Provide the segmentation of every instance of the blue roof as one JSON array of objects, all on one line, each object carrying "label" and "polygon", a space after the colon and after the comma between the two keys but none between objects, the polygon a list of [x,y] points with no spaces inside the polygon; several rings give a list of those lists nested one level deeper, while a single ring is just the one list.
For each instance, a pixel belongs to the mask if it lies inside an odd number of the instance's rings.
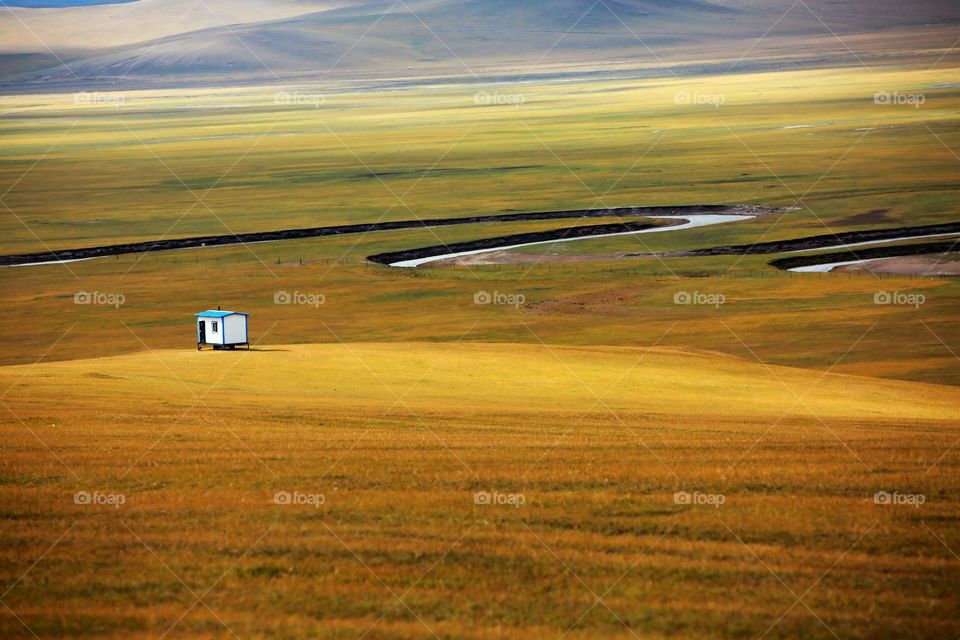
[{"label": "blue roof", "polygon": [[227,311],[212,310],[208,310],[201,313],[196,314],[195,313],[196,317],[213,318],[222,318],[233,315],[239,315],[248,316],[249,314],[241,312]]}]

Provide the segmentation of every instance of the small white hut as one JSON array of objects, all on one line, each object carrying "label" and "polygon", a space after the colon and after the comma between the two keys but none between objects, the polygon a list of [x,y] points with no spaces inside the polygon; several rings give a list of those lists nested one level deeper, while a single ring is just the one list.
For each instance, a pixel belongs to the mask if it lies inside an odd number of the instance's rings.
[{"label": "small white hut", "polygon": [[215,310],[210,310],[196,314],[197,346],[198,350],[202,350],[203,345],[212,345],[215,350],[226,349],[234,349],[240,346],[246,346],[249,351],[248,326],[248,314],[240,312]]}]

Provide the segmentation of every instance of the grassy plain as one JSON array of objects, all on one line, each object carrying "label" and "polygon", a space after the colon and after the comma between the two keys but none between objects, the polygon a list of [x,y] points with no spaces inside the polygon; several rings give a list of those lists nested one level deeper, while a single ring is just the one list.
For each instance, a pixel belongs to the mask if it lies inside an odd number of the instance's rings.
[{"label": "grassy plain", "polygon": [[[699,203],[750,203],[792,205],[800,195],[808,206],[771,227],[770,222],[714,233],[657,239],[666,246],[709,238],[727,240],[810,231],[869,227],[850,218],[881,208],[890,222],[919,224],[938,221],[958,204],[953,168],[960,98],[953,69],[824,70],[672,79],[418,88],[357,92],[323,86],[89,95],[77,106],[74,95],[0,97],[0,191],[15,214],[0,219],[0,251],[14,253],[132,240],[304,227],[353,222],[588,207]],[[925,95],[923,106],[873,104],[876,92]],[[495,100],[523,100],[519,106],[477,104],[478,90]]]},{"label": "grassy plain", "polygon": [[[1,271],[0,521],[1,636],[153,637],[189,637],[299,637],[456,637],[755,637],[956,637],[960,632],[957,597],[958,491],[960,292],[956,280],[788,275],[771,270],[764,256],[401,270],[363,264],[374,253],[553,227],[540,222],[435,229],[197,250]],[[613,80],[484,88],[525,98],[518,108],[476,105],[474,86],[327,93],[315,87],[129,94],[121,104],[74,105],[72,96],[0,97],[0,193],[9,210],[0,219],[0,252],[11,253],[169,237],[410,218],[605,206],[702,203],[798,204],[797,210],[740,224],[634,238],[573,242],[562,250],[585,253],[676,249],[953,220],[957,209],[958,90],[953,69],[828,70],[643,81]],[[194,352],[192,313],[218,305],[252,312],[252,353]],[[324,494],[322,508],[273,505],[277,490]],[[73,504],[74,491],[123,493],[121,508]],[[475,491],[524,494],[522,508],[474,505]],[[873,104],[876,91],[926,94],[922,108]],[[676,491],[725,495],[721,508],[674,504]],[[926,496],[921,507],[873,504],[879,490]],[[326,95],[320,109],[274,103],[276,92]],[[923,305],[875,305],[879,291],[923,295]],[[720,306],[674,304],[682,292],[724,295]],[[319,306],[274,304],[277,292],[324,296]],[[480,291],[524,296],[517,305],[475,305]],[[123,304],[74,305],[77,291],[123,297]],[[677,95],[724,96],[720,106],[676,104]]]}]

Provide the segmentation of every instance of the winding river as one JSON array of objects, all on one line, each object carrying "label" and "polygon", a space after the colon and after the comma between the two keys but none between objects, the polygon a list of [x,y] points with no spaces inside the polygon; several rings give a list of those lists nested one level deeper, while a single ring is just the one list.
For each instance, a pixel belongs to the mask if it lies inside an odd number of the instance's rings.
[{"label": "winding river", "polygon": [[877,260],[881,260],[886,258],[875,258],[873,259],[868,259],[834,262],[819,264],[797,267],[788,269],[788,271],[798,273],[827,273],[838,267],[857,264],[863,264]]},{"label": "winding river", "polygon": [[673,220],[682,221],[682,224],[661,226],[638,230],[613,233],[606,233],[576,237],[545,240],[489,247],[478,249],[439,254],[387,263],[389,266],[399,268],[416,268],[429,263],[466,256],[538,245],[619,236],[676,231],[692,228],[709,226],[726,223],[742,221],[756,217],[751,215],[732,215],[715,214],[711,215],[687,215],[683,216],[665,215],[647,216],[652,219]]},{"label": "winding river", "polygon": [[[640,207],[500,214],[453,218],[407,220],[215,236],[210,236],[132,243],[16,255],[0,256],[0,266],[33,266],[72,262],[130,254],[258,243],[456,225],[584,218],[620,218],[620,222],[523,233],[412,249],[368,256],[371,262],[401,269],[413,269],[429,264],[458,258],[526,247],[587,239],[668,232],[744,221],[778,210],[754,206],[708,205],[689,205],[673,207]],[[869,262],[880,258],[956,250],[956,242],[927,243],[900,247],[882,246],[899,241],[960,236],[960,222],[918,227],[845,233],[747,245],[727,246],[664,254],[668,257],[775,253],[795,255],[774,260],[770,264],[777,268],[799,273],[826,273],[838,267]],[[820,255],[796,255],[817,251],[864,247],[881,244],[854,252],[836,252]],[[657,225],[643,220],[664,220],[673,224]],[[831,238],[840,244],[829,244]]]},{"label": "winding river", "polygon": [[960,235],[956,232],[945,233],[911,236],[905,236],[893,238],[873,240],[853,243],[834,245],[825,247],[809,248],[784,252],[784,254],[791,254],[822,250],[827,249],[837,249],[850,248],[870,245],[883,244],[901,241],[945,237],[950,237]]}]

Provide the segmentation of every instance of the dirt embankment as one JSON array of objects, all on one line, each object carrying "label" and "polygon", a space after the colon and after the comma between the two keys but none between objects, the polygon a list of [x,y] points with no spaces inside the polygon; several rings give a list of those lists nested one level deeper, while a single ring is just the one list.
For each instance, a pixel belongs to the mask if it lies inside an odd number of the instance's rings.
[{"label": "dirt embankment", "polygon": [[207,236],[111,245],[12,255],[0,256],[0,266],[10,266],[48,263],[160,251],[323,237],[384,231],[470,224],[586,218],[621,217],[640,217],[660,215],[751,213],[757,215],[775,210],[767,208],[748,206],[708,205],[689,205],[672,207],[635,207],[503,214],[449,218],[411,220],[308,228],[226,235]]}]

